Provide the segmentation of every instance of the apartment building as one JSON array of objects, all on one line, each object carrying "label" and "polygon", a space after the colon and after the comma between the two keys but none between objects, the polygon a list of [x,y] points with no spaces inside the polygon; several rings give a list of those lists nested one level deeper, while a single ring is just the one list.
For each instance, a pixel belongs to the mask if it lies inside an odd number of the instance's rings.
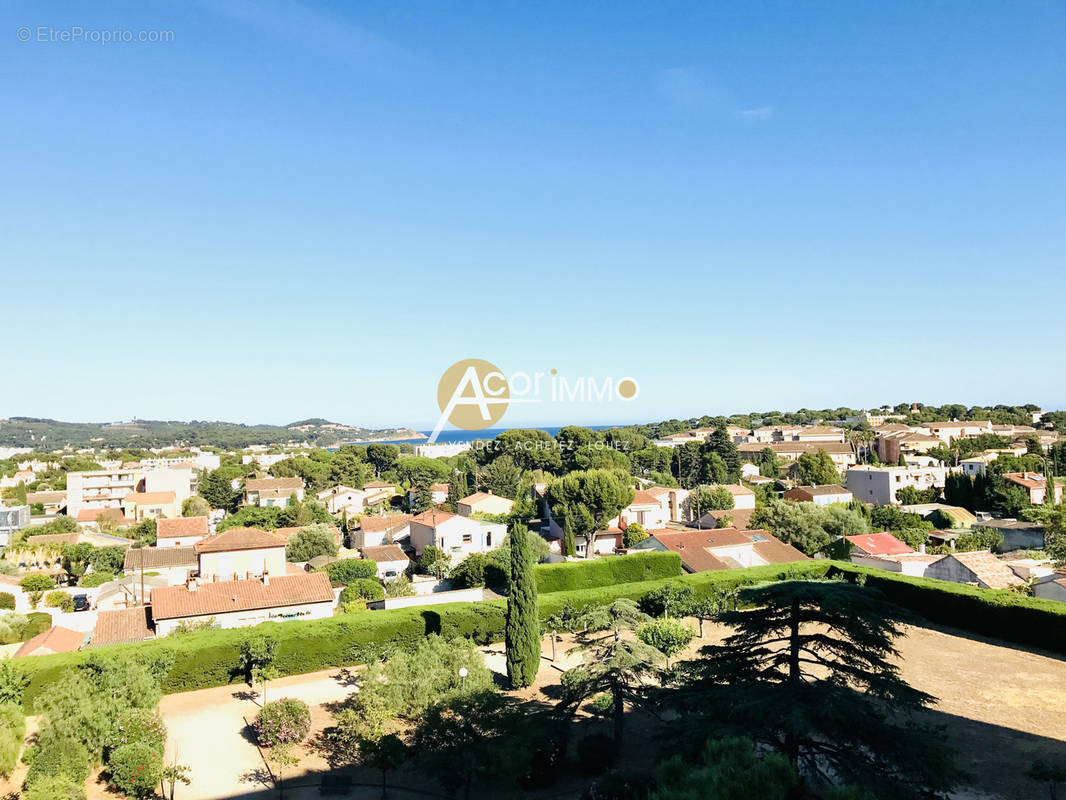
[{"label": "apartment building", "polygon": [[67,514],[76,518],[83,509],[124,508],[125,497],[132,493],[149,493],[174,492],[176,508],[197,492],[197,473],[190,465],[151,468],[138,463],[111,469],[68,473],[66,493]]},{"label": "apartment building", "polygon": [[945,481],[945,468],[941,466],[933,467],[923,467],[879,466],[862,465],[849,468],[847,472],[846,487],[859,502],[883,505],[900,504],[895,494],[901,489],[908,486],[920,490],[932,487],[943,488]]}]

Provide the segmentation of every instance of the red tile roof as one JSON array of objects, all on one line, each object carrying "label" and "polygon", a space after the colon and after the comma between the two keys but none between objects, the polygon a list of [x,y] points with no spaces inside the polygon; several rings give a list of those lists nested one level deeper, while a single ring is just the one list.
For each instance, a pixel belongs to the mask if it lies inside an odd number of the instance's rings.
[{"label": "red tile roof", "polygon": [[644,505],[659,505],[661,501],[659,497],[645,490],[635,490],[633,500],[629,506]]},{"label": "red tile roof", "polygon": [[868,555],[897,555],[915,553],[913,549],[890,533],[886,532],[878,532],[869,534],[855,535],[843,537]]},{"label": "red tile roof", "polygon": [[282,537],[259,529],[246,527],[239,527],[230,529],[206,538],[193,545],[197,553],[206,553],[279,547],[285,547],[287,541]]},{"label": "red tile roof", "polygon": [[186,567],[193,568],[197,566],[198,562],[197,554],[193,546],[185,547],[153,547],[133,548],[126,550],[123,567],[124,571],[136,571],[142,568],[148,570]]},{"label": "red tile roof", "polygon": [[943,557],[953,558],[964,566],[982,583],[990,589],[1003,589],[1024,584],[1009,566],[994,555],[989,551],[956,552]]},{"label": "red tile roof", "polygon": [[370,515],[361,517],[359,521],[359,528],[365,532],[381,532],[409,524],[414,517],[408,514],[394,515],[382,516]]},{"label": "red tile roof", "polygon": [[392,544],[391,545],[369,546],[361,548],[360,551],[364,558],[372,560],[379,563],[384,562],[407,561],[408,557],[398,545]]},{"label": "red tile roof", "polygon": [[286,490],[298,490],[304,488],[304,483],[302,479],[298,477],[293,477],[289,478],[275,478],[247,479],[245,483],[246,491],[255,492]]},{"label": "red tile roof", "polygon": [[265,583],[259,580],[243,580],[203,583],[191,592],[185,585],[154,588],[152,594],[153,617],[157,620],[209,615],[231,612],[273,608],[303,604],[333,602],[334,596],[328,575],[324,572],[275,576]]},{"label": "red tile roof", "polygon": [[99,611],[90,644],[94,646],[99,645],[142,641],[152,636],[150,606],[142,606],[123,609]]},{"label": "red tile roof", "polygon": [[202,536],[207,536],[209,532],[208,519],[205,515],[196,517],[186,517],[170,519],[161,519],[157,521],[157,538],[168,538]]},{"label": "red tile roof", "polygon": [[84,633],[61,627],[52,627],[27,641],[16,651],[15,657],[19,657],[76,651],[84,644],[86,636]]},{"label": "red tile roof", "polygon": [[412,518],[412,521],[433,528],[457,516],[456,514],[438,509],[430,509]]},{"label": "red tile roof", "polygon": [[713,550],[735,546],[751,546],[754,553],[769,563],[785,563],[804,560],[809,560],[807,556],[790,545],[783,543],[765,530],[739,531],[734,528],[682,531],[666,529],[648,531],[649,535],[669,550],[679,554],[686,569],[693,572],[734,568],[739,565],[726,555],[716,554]]},{"label": "red tile roof", "polygon": [[78,522],[93,522],[97,521],[101,518],[119,521],[126,521],[121,509],[115,508],[87,508],[79,510],[76,520]]}]

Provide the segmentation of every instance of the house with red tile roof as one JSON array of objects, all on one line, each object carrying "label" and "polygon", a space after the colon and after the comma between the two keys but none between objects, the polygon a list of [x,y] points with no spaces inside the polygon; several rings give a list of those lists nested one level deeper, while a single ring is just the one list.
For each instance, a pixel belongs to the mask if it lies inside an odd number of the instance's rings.
[{"label": "house with red tile roof", "polygon": [[198,557],[200,582],[255,578],[268,574],[272,576],[285,574],[285,557],[286,539],[274,533],[254,528],[238,527],[204,538],[193,546]]},{"label": "house with red tile roof", "polygon": [[349,547],[356,549],[368,546],[380,546],[385,544],[408,541],[410,534],[410,523],[414,516],[409,514],[377,515],[368,514],[359,518],[358,526],[349,532]]},{"label": "house with red tile roof", "polygon": [[266,621],[276,621],[321,619],[332,615],[337,597],[325,572],[313,572],[273,576],[265,575],[260,579],[234,580],[203,583],[193,580],[188,585],[156,588],[152,594],[152,613],[157,635],[166,636],[184,623],[211,622],[212,627],[229,628],[253,626]]},{"label": "house with red tile roof", "polygon": [[377,577],[382,580],[389,580],[399,577],[410,565],[410,559],[401,547],[395,544],[388,544],[380,546],[368,546],[360,549],[360,554],[366,559],[374,561],[377,565]]},{"label": "house with red tile roof", "polygon": [[160,519],[157,523],[157,548],[181,547],[190,547],[209,535],[208,517],[203,516],[195,517],[179,517],[171,519]]},{"label": "house with red tile roof", "polygon": [[21,657],[69,652],[79,650],[85,643],[87,636],[84,632],[75,631],[64,627],[54,626],[26,641],[15,653],[15,657]]},{"label": "house with red tile roof", "polygon": [[678,553],[686,572],[733,569],[810,560],[808,556],[790,545],[784,543],[765,530],[739,531],[733,527],[724,529],[679,531],[671,529],[648,530],[648,538],[642,541],[631,550],[638,551],[648,550]]},{"label": "house with red tile roof", "polygon": [[89,646],[138,642],[154,637],[151,614],[151,605],[120,609],[99,611]]},{"label": "house with red tile roof", "polygon": [[304,496],[304,484],[303,479],[295,476],[290,478],[266,478],[254,479],[250,478],[245,481],[245,488],[244,501],[246,505],[266,507],[286,507],[291,503],[294,496],[297,501],[303,502]]},{"label": "house with red tile roof", "polygon": [[853,552],[858,552],[864,555],[879,556],[888,556],[915,553],[915,550],[887,531],[874,533],[848,536],[844,537],[854,547]]},{"label": "house with red tile roof", "polygon": [[982,551],[958,552],[939,557],[927,567],[923,576],[960,583],[975,585],[981,588],[1004,589],[1024,585],[1024,581],[1003,561],[987,550]]},{"label": "house with red tile roof", "polygon": [[[1003,477],[1012,483],[1025,489],[1028,493],[1030,503],[1034,505],[1042,505],[1045,501],[1047,490],[1047,480],[1045,476],[1039,473],[1025,472],[1021,473],[1004,473]],[[1062,484],[1055,484],[1055,503],[1062,503],[1063,489]]]},{"label": "house with red tile roof", "polygon": [[478,491],[457,501],[457,511],[460,515],[468,517],[478,513],[499,516],[508,515],[514,506],[514,500],[488,492]]},{"label": "house with red tile roof", "polygon": [[122,501],[124,513],[126,518],[139,522],[149,519],[157,519],[165,517],[180,517],[180,509],[177,499],[177,494],[173,491],[157,491],[155,492],[131,492],[125,495]]},{"label": "house with red tile roof", "polygon": [[436,546],[450,556],[453,562],[461,561],[470,554],[490,551],[500,547],[506,534],[506,524],[488,522],[437,509],[431,509],[411,518],[409,541],[417,557],[421,555],[428,546]]},{"label": "house with red tile roof", "polygon": [[889,532],[874,533],[848,536],[844,537],[850,545],[849,557],[852,563],[863,566],[868,566],[917,577],[923,577],[929,565],[941,557],[916,551]]}]

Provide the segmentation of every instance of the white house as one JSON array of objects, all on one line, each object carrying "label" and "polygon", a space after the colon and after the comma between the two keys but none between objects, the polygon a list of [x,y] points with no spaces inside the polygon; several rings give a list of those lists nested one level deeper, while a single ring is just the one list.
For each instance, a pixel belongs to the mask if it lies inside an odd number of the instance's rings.
[{"label": "white house", "polygon": [[994,430],[990,419],[981,421],[964,421],[934,422],[924,423],[919,427],[927,433],[940,439],[946,444],[956,439],[973,437],[984,434],[993,434]]},{"label": "white house", "polygon": [[873,503],[881,505],[900,504],[895,494],[901,489],[908,486],[920,490],[932,487],[943,488],[945,481],[945,467],[880,466],[861,465],[852,467],[847,471],[846,486],[856,499],[865,503]]},{"label": "white house", "polygon": [[246,505],[266,507],[285,507],[289,505],[294,495],[299,502],[304,500],[304,487],[303,480],[297,476],[291,478],[270,478],[254,479],[250,478],[246,480],[244,501]]},{"label": "white house", "polygon": [[345,486],[339,485],[316,493],[317,499],[325,505],[330,514],[338,516],[345,512],[351,515],[357,515],[363,513],[368,495],[365,491]]},{"label": "white house", "polygon": [[384,581],[396,578],[405,572],[409,567],[411,562],[408,557],[398,545],[390,544],[388,545],[363,547],[359,550],[363,557],[374,561],[377,565],[377,577]]},{"label": "white house", "polygon": [[157,535],[156,548],[185,547],[190,547],[209,535],[209,520],[205,515],[198,517],[180,517],[169,519],[158,519],[157,524]]},{"label": "white house", "polygon": [[349,533],[349,546],[354,549],[358,549],[369,546],[378,546],[395,543],[410,537],[410,523],[414,516],[407,514],[396,515],[365,515],[359,518],[358,527]]},{"label": "white house", "polygon": [[[446,483],[432,483],[429,488],[431,495],[431,504],[436,505],[442,504],[446,502],[448,497],[449,485]],[[415,502],[417,494],[417,487],[413,486],[407,490],[406,495],[409,507]]]},{"label": "white house", "polygon": [[152,547],[133,548],[126,550],[123,568],[124,574],[138,576],[143,573],[153,573],[166,577],[168,586],[183,584],[199,569],[199,558],[194,547],[190,546]]},{"label": "white house", "polygon": [[493,515],[506,515],[510,513],[514,504],[514,500],[494,494],[490,492],[476,492],[457,501],[457,510],[460,515],[469,517],[477,513]]},{"label": "white house", "polygon": [[853,498],[853,493],[836,484],[828,484],[813,486],[800,486],[790,489],[784,493],[784,499],[800,502],[811,502],[817,505],[830,505],[836,503],[849,503]]},{"label": "white house", "polygon": [[435,509],[431,509],[412,518],[410,522],[410,542],[417,556],[421,556],[426,547],[433,545],[441,549],[455,561],[460,561],[472,553],[489,551],[500,547],[506,532],[506,525],[502,523],[490,523]]},{"label": "white house", "polygon": [[198,556],[199,574],[202,582],[215,580],[222,581],[260,577],[264,575],[277,576],[284,575],[286,571],[285,553],[286,541],[283,537],[259,529],[243,527],[230,529],[199,541],[193,546]]}]

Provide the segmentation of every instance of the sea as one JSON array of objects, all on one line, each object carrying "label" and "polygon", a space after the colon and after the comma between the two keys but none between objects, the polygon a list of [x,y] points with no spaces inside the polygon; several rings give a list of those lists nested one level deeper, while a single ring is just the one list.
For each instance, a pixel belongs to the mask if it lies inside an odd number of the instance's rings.
[{"label": "sea", "polygon": [[[437,443],[463,443],[481,439],[491,439],[512,428],[488,428],[477,431],[472,431],[457,429],[448,429],[442,430],[437,439]],[[563,426],[522,426],[522,429],[534,429],[546,431],[550,435],[554,437]],[[377,443],[396,444],[419,444],[426,443],[426,439],[400,439],[398,440],[383,440]],[[589,425],[581,427],[587,427],[593,430],[603,430],[619,426],[617,425]],[[417,431],[428,437],[432,434],[431,430]],[[355,442],[351,444],[366,444],[366,442]]]}]

